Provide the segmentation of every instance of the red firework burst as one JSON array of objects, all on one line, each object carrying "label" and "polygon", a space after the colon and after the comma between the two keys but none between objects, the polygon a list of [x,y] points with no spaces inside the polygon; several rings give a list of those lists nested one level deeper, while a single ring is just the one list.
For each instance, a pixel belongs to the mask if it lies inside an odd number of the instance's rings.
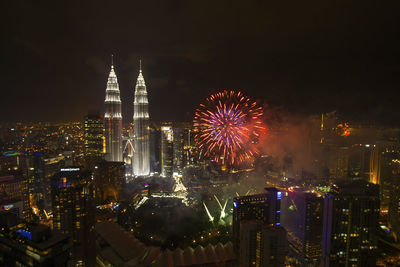
[{"label": "red firework burst", "polygon": [[206,99],[205,103],[201,105],[195,112],[194,121],[195,139],[204,156],[211,157],[217,162],[228,165],[237,165],[241,163],[251,161],[258,152],[256,145],[258,139],[260,135],[265,129],[263,126],[261,119],[263,112],[262,108],[258,106],[256,102],[252,101],[240,92],[230,91],[224,91],[212,95]]}]

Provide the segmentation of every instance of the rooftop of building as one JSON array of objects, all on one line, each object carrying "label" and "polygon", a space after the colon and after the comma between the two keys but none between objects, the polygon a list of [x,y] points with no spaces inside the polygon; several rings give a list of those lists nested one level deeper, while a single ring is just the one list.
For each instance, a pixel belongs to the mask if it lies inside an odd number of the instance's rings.
[{"label": "rooftop of building", "polygon": [[101,240],[99,248],[101,257],[114,265],[119,266],[123,264],[136,264],[143,261],[151,261],[150,257],[154,257],[154,254],[159,255],[155,252],[160,249],[156,247],[146,247],[146,245],[142,243],[131,234],[126,231],[120,226],[113,222],[105,221],[107,222],[101,222],[96,224],[95,229],[97,235],[101,237]]},{"label": "rooftop of building", "polygon": [[16,214],[9,212],[0,212],[0,225],[2,226],[2,230],[3,234],[2,237],[22,244],[25,246],[29,246],[36,249],[40,251],[44,251],[48,249],[61,242],[67,244],[69,237],[59,232],[55,231],[51,231],[49,227],[44,225],[32,223],[28,223],[19,219]]},{"label": "rooftop of building", "polygon": [[358,196],[372,196],[379,197],[379,185],[369,183],[363,180],[353,180],[351,181],[340,181],[333,185],[332,189],[330,193],[331,194],[336,195],[341,194],[339,195]]},{"label": "rooftop of building", "polygon": [[104,260],[116,266],[172,266],[201,266],[209,264],[214,264],[235,261],[236,258],[231,241],[224,245],[220,243],[214,246],[210,244],[206,247],[198,246],[195,248],[188,247],[183,250],[179,248],[172,251],[167,249],[163,251],[158,247],[148,246],[142,243],[131,234],[116,223],[107,221],[96,224],[95,231],[100,238],[97,238],[98,242],[97,247],[100,256]]},{"label": "rooftop of building", "polygon": [[269,188],[264,188],[265,192],[263,193],[256,194],[250,195],[240,196],[234,197],[234,201],[240,201],[240,200],[244,201],[253,199],[258,198],[263,198],[268,197],[268,195],[273,193],[275,194],[280,191],[274,187],[267,187]]}]

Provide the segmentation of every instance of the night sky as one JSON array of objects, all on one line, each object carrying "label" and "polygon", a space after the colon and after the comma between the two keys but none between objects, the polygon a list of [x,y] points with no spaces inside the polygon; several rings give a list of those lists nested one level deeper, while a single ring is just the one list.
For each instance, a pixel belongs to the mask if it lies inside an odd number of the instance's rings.
[{"label": "night sky", "polygon": [[278,106],[292,113],[311,114],[340,110],[347,118],[361,120],[375,120],[379,123],[399,124],[400,52],[400,4],[396,1],[261,1],[237,0],[189,1],[126,1],[126,5],[120,1],[15,1],[2,2],[0,115],[0,121],[79,121],[91,109],[103,110],[106,84],[110,66],[110,54],[115,54],[115,66],[120,85],[124,122],[132,122],[134,87],[138,73],[138,62],[141,57],[150,101],[150,117],[155,120],[191,120],[194,109],[209,94],[225,88],[241,90],[249,96],[273,107]]}]

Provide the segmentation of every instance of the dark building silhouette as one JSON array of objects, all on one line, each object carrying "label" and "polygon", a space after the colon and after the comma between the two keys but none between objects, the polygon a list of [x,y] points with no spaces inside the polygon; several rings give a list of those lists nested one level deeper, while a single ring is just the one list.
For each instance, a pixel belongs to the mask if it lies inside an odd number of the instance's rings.
[{"label": "dark building silhouette", "polygon": [[75,264],[83,264],[86,266],[93,266],[95,261],[94,242],[94,205],[92,176],[90,171],[83,171],[78,167],[71,167],[63,169],[58,173],[53,176],[51,181],[52,191],[53,217],[53,228],[71,237],[73,244],[72,259]]},{"label": "dark building silhouette", "polygon": [[151,123],[150,128],[150,171],[154,173],[161,173],[161,133],[159,125],[155,123]]},{"label": "dark building silhouette", "polygon": [[115,162],[102,161],[98,165],[94,172],[94,181],[95,199],[96,205],[112,202],[111,201],[117,202],[121,199],[125,182],[125,166],[124,162]]},{"label": "dark building silhouette", "polygon": [[282,204],[281,225],[288,231],[288,241],[292,250],[296,256],[300,264],[310,266],[320,266],[321,252],[322,228],[324,199],[316,193],[309,191],[305,191],[302,189],[292,189],[283,195],[281,206]]},{"label": "dark building silhouette", "polygon": [[274,188],[265,188],[266,192],[262,194],[235,197],[233,201],[233,217],[232,221],[233,227],[233,243],[235,251],[238,252],[240,247],[240,237],[241,227],[240,223],[243,221],[247,221],[252,220],[261,222],[265,226],[280,226],[280,208],[281,204],[282,192]]},{"label": "dark building silhouette", "polygon": [[0,264],[3,266],[45,266],[67,266],[71,249],[71,243],[69,237],[56,231],[51,231],[49,227],[44,225],[29,223],[19,220],[15,214],[7,212],[0,212]]},{"label": "dark building silhouette", "polygon": [[323,266],[375,266],[377,254],[377,232],[379,213],[379,186],[360,180],[345,184],[340,184],[333,188],[332,192],[326,195],[324,201],[323,233],[322,236],[322,262]]}]

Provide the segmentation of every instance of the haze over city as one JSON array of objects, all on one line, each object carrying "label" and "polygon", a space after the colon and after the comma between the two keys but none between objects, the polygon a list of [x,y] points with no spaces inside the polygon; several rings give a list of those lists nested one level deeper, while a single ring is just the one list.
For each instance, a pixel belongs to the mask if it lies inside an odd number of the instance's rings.
[{"label": "haze over city", "polygon": [[395,1],[273,3],[269,1],[172,1],[106,1],[12,1],[3,4],[3,16],[0,109],[0,266],[133,266],[148,267],[175,266],[196,267],[227,266],[232,267],[269,266],[399,266],[400,261],[400,114],[398,105],[400,78],[399,4]]}]

